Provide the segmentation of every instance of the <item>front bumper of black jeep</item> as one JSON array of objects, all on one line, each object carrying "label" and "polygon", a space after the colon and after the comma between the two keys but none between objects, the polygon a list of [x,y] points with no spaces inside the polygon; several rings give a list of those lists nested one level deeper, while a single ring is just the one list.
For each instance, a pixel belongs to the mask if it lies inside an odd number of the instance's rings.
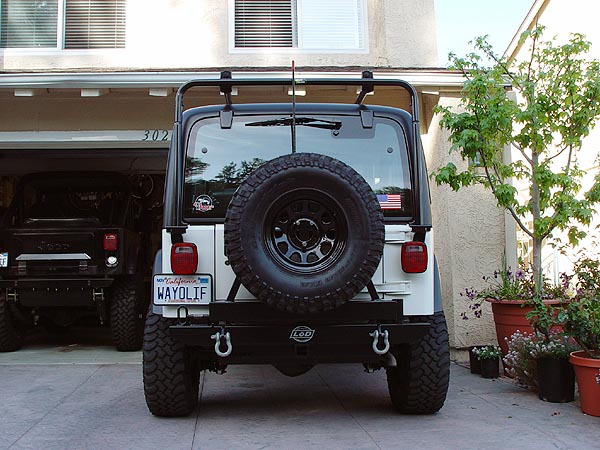
[{"label": "front bumper of black jeep", "polygon": [[429,331],[429,322],[410,322],[403,317],[401,301],[381,301],[352,301],[337,310],[316,315],[300,316],[279,312],[259,302],[218,302],[210,305],[209,316],[202,320],[188,321],[182,319],[180,324],[169,327],[173,338],[197,349],[207,358],[220,360],[224,364],[265,364],[290,363],[310,365],[320,363],[375,363],[384,360],[388,352],[401,345],[417,341]]}]

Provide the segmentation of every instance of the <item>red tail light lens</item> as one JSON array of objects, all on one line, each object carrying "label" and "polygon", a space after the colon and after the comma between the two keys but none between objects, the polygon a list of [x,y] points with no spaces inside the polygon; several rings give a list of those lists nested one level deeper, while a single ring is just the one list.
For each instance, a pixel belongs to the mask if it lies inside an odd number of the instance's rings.
[{"label": "red tail light lens", "polygon": [[116,251],[118,247],[118,238],[117,234],[111,234],[105,234],[103,240],[103,249],[106,251]]},{"label": "red tail light lens", "polygon": [[176,243],[171,248],[171,267],[174,274],[187,275],[193,274],[196,272],[198,261],[198,254],[196,245],[192,243]]},{"label": "red tail light lens", "polygon": [[421,242],[408,242],[402,245],[401,260],[402,267],[405,273],[422,273],[426,271],[428,263],[428,253],[426,244]]}]

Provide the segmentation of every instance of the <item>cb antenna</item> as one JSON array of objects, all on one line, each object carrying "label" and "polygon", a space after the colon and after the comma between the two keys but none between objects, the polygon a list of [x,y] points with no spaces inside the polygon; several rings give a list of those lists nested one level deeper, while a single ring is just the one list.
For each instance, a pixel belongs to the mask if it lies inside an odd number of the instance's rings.
[{"label": "cb antenna", "polygon": [[292,70],[292,117],[291,130],[291,134],[292,154],[296,153],[296,101],[295,84],[296,86],[295,77],[295,62],[293,59],[291,68]]}]

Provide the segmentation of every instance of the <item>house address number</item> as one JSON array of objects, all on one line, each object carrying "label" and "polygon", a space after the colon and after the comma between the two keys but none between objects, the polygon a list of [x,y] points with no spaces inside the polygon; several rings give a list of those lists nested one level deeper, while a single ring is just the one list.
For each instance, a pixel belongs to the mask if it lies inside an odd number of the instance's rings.
[{"label": "house address number", "polygon": [[143,136],[141,140],[144,141],[152,141],[156,142],[163,141],[168,141],[170,137],[170,130],[158,129],[148,129],[143,131]]}]

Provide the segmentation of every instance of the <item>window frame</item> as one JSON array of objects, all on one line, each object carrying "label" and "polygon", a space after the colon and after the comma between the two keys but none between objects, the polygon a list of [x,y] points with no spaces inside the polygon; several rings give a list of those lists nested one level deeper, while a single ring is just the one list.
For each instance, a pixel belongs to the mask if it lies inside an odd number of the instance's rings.
[{"label": "window frame", "polygon": [[362,13],[359,19],[361,22],[360,27],[362,31],[362,47],[358,48],[303,48],[299,46],[299,39],[301,24],[299,23],[298,10],[291,12],[296,21],[293,25],[293,34],[296,39],[296,46],[290,47],[249,47],[247,48],[235,46],[235,0],[228,0],[228,45],[230,54],[256,54],[260,53],[267,54],[335,54],[369,54],[369,42],[368,15],[367,0],[360,0]]},{"label": "window frame", "polygon": [[[127,20],[125,24],[125,46],[117,48],[112,47],[104,48],[91,48],[87,49],[77,48],[65,48],[66,20],[66,4],[67,0],[57,0],[58,6],[57,17],[56,47],[0,47],[0,55],[6,56],[19,55],[42,56],[51,56],[67,52],[71,55],[75,56],[82,55],[105,55],[108,53],[121,53],[127,49]],[[127,19],[127,11],[128,7],[126,1],[125,6],[126,13],[125,16]]]}]

